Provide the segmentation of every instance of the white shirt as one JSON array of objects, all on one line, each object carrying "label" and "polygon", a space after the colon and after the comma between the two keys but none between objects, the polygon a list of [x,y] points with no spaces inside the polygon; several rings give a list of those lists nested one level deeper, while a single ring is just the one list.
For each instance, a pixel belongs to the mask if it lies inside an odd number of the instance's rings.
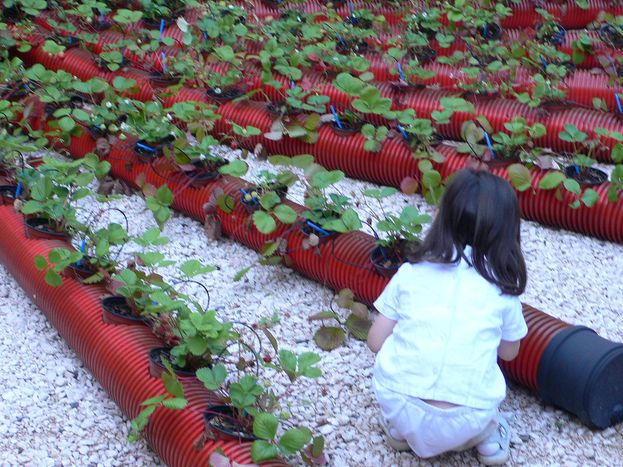
[{"label": "white shirt", "polygon": [[[443,401],[474,408],[487,409],[495,407],[506,397],[506,386],[504,378],[497,364],[497,349],[501,340],[516,341],[526,336],[527,328],[518,297],[503,294],[497,286],[487,281],[462,259],[458,265],[422,262],[417,264],[403,264],[374,304],[377,310],[389,319],[397,321],[392,333],[385,341],[375,360],[374,375],[378,382],[387,388],[403,394],[424,399]],[[465,254],[470,259],[471,249],[466,247]]]}]

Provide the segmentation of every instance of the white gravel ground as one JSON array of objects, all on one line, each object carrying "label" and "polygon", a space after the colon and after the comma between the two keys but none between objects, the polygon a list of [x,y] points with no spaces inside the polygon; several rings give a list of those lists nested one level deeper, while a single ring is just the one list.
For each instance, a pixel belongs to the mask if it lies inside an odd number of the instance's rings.
[{"label": "white gravel ground", "polygon": [[[471,452],[441,456],[431,462],[421,461],[409,453],[397,453],[387,446],[377,421],[377,408],[370,386],[373,357],[364,343],[352,339],[342,348],[326,353],[317,350],[311,338],[318,324],[307,320],[308,316],[327,307],[332,296],[331,291],[283,267],[255,267],[238,283],[231,281],[236,271],[254,263],[257,257],[255,253],[231,241],[207,242],[199,223],[176,214],[164,230],[173,242],[161,251],[176,258],[193,258],[220,265],[222,269],[203,278],[212,296],[212,304],[222,316],[254,322],[277,313],[280,322],[272,328],[284,347],[299,351],[312,350],[321,352],[324,376],[316,381],[302,381],[291,394],[290,401],[299,403],[292,410],[295,416],[325,435],[331,466],[478,465]],[[129,423],[4,269],[0,266],[0,333],[3,369],[0,373],[0,411],[6,423],[0,425],[0,465],[56,466],[119,465],[160,465],[156,455],[145,445],[129,445],[126,440]],[[577,234],[543,227],[531,222],[522,222],[523,244],[529,270],[529,286],[522,300],[544,311],[573,323],[588,325],[609,339],[622,341],[623,282],[619,279],[623,265],[623,246],[597,240]],[[508,396],[501,409],[507,415],[514,430],[511,465],[577,465],[614,466],[623,465],[623,424],[600,432],[587,429],[572,416],[542,404],[528,391],[511,384]],[[132,196],[115,202],[132,220],[132,229],[144,229],[154,224],[140,197]],[[396,195],[383,203],[391,210],[398,210],[407,200],[429,211],[419,196]],[[347,180],[339,185],[345,193],[358,192],[371,184]],[[291,189],[293,199],[301,201],[301,189]],[[254,174],[265,164],[253,160]]]}]

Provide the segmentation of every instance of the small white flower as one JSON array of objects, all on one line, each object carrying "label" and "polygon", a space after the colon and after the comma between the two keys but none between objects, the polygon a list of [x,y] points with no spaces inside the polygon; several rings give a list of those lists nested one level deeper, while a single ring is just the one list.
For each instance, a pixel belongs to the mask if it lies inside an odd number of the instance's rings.
[{"label": "small white flower", "polygon": [[204,161],[206,159],[206,155],[202,153],[199,156],[199,160]]},{"label": "small white flower", "polygon": [[124,99],[123,103],[124,102],[126,104],[130,104],[130,100],[128,99]]},{"label": "small white flower", "polygon": [[113,105],[110,101],[106,101],[105,104],[106,108],[110,108],[108,109],[112,108]]},{"label": "small white flower", "polygon": [[170,115],[172,114],[167,113],[166,118],[167,120],[172,121],[173,119],[174,118]]},{"label": "small white flower", "polygon": [[221,94],[222,92],[221,88],[217,88],[219,87],[215,88],[214,89],[215,94]]},{"label": "small white flower", "polygon": [[130,129],[130,127],[127,123],[123,122],[122,122],[120,126],[120,129],[125,131]]}]

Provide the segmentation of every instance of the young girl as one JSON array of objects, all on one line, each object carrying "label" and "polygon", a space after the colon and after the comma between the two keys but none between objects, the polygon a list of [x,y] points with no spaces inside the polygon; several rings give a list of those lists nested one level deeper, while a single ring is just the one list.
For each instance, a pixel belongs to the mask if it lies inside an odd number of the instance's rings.
[{"label": "young girl", "polygon": [[368,347],[377,354],[374,370],[373,387],[381,408],[381,424],[393,448],[412,451],[423,458],[477,446],[479,460],[486,465],[504,464],[509,458],[510,430],[507,423],[496,411],[505,396],[506,384],[496,359],[511,360],[518,354],[520,341],[528,332],[518,297],[524,291],[527,279],[525,263],[520,246],[519,209],[515,192],[505,180],[488,172],[465,169],[458,173],[447,187],[437,215],[421,246],[396,273],[374,305],[380,313],[369,332]]}]

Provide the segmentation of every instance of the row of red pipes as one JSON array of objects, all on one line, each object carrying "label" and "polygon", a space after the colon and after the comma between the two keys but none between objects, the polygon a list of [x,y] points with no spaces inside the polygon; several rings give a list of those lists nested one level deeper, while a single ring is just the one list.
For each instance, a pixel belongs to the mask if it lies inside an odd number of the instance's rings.
[{"label": "row of red pipes", "polygon": [[[547,112],[529,107],[514,100],[509,99],[491,98],[493,99],[475,99],[475,114],[461,113],[454,113],[449,124],[439,125],[438,133],[445,138],[457,140],[461,139],[461,126],[467,120],[475,120],[477,116],[484,116],[491,124],[495,132],[504,130],[504,124],[518,116],[524,116],[529,124],[543,123],[547,129],[547,135],[535,141],[537,145],[561,152],[574,150],[573,144],[560,139],[559,134],[567,123],[572,124],[593,138],[595,128],[600,127],[612,131],[623,132],[623,121],[620,114],[580,108],[572,108]],[[42,49],[43,45],[38,45],[22,56],[29,63],[40,63],[50,70],[65,70],[83,80],[99,77],[110,82],[118,75],[138,81],[139,91],[131,97],[149,101],[155,97],[147,72],[132,68],[117,72],[102,71],[94,62],[94,55],[84,49],[73,49],[66,51],[63,57],[49,54]],[[386,82],[377,84],[382,95],[392,99],[394,110],[413,108],[420,118],[431,118],[433,111],[441,109],[440,98],[457,96],[457,91],[439,91],[428,89],[400,89]],[[319,93],[329,96],[336,109],[341,110],[348,108],[354,98],[336,89],[323,73],[307,73],[301,83],[304,88],[317,89]],[[256,73],[245,76],[248,89],[262,89],[272,100],[283,100],[282,92],[261,82],[260,75]],[[595,157],[602,162],[612,162],[609,151],[605,150],[596,152]],[[184,87],[177,95],[196,94],[200,100],[205,100],[203,93]],[[373,124],[386,124],[387,120],[371,114],[367,116]],[[617,141],[609,137],[604,142],[607,148],[612,149]],[[275,79],[287,87],[290,82],[284,77],[275,75]],[[255,94],[254,99],[262,99],[261,94]]]},{"label": "row of red pipes", "polygon": [[[379,153],[363,151],[363,136],[340,137],[326,127],[321,127],[319,141],[313,146],[291,138],[274,141],[258,136],[242,142],[252,149],[258,143],[262,143],[270,153],[294,155],[304,153],[313,154],[319,163],[330,169],[341,169],[349,176],[398,187],[405,177],[418,175],[416,160],[411,157],[409,148],[399,139],[387,140]],[[615,242],[623,242],[622,202],[613,203],[607,200],[608,182],[597,188],[599,199],[596,205],[590,208],[569,209],[572,195],[564,191],[563,201],[556,199],[555,193],[537,189],[538,182],[547,172],[534,172],[533,189],[519,194],[523,215],[528,219],[584,233]],[[214,131],[218,134],[232,135],[230,122],[258,127],[264,132],[268,132],[273,119],[260,103],[227,103],[220,106],[218,112],[222,118],[216,123]],[[102,73],[91,61],[88,52],[78,49],[69,51],[63,60],[55,60],[37,48],[30,53],[32,61],[41,61],[45,66],[54,69],[62,68],[86,80],[96,75],[111,81],[117,75],[113,73]],[[476,102],[476,115],[490,115],[495,111],[498,118],[490,122],[498,129],[514,115],[518,115],[521,104],[514,101],[489,100]],[[557,126],[557,131],[562,131],[565,123],[569,121],[564,115],[577,116],[574,120],[598,126],[608,126],[608,122],[602,120],[607,114],[584,110],[577,110],[554,114],[548,119],[550,128]],[[426,116],[439,107],[439,98],[451,94],[438,91],[420,91],[418,116]],[[456,153],[453,149],[445,147],[442,152],[448,160],[438,168],[445,177],[466,164],[467,158]],[[183,88],[174,95],[165,99],[166,106],[181,101],[209,101],[203,90]],[[151,98],[153,91],[145,73],[129,71],[122,75],[136,79],[139,84],[141,97]],[[459,131],[459,123],[466,115],[456,114],[451,123],[444,127],[444,135]],[[531,122],[539,121],[535,110],[525,117]],[[335,102],[338,108],[347,105],[341,102]],[[544,143],[553,142],[546,137]],[[507,105],[495,107],[495,103]],[[273,88],[266,88],[267,93]]]},{"label": "row of red pipes", "polygon": [[[616,113],[619,112],[615,95],[623,93],[623,86],[610,83],[610,77],[606,72],[595,73],[591,71],[578,70],[570,73],[565,80],[562,88],[567,94],[566,99],[571,106],[578,105],[593,108],[593,98],[602,99],[610,110]],[[422,67],[436,73],[432,79],[420,80],[419,84],[429,86],[440,86],[445,89],[460,90],[459,83],[470,83],[476,80],[464,76],[460,68],[444,65],[436,62]],[[175,56],[180,50],[175,47],[162,47],[156,51],[141,57],[127,50],[124,55],[134,64],[155,71],[162,71],[163,65],[162,54],[166,57]],[[366,54],[365,56],[370,62],[370,70],[378,81],[398,81],[397,63],[385,59],[380,54]],[[98,33],[99,41],[90,45],[94,53],[98,54],[105,50],[105,46],[118,43],[124,39],[124,34],[114,31],[103,31]],[[530,92],[534,85],[532,78],[533,71],[526,68],[520,68],[513,80],[515,92]],[[581,67],[588,68],[600,66],[596,58],[601,54],[615,58],[623,54],[620,50],[612,49],[602,44],[601,46],[596,46],[594,52],[586,55],[587,60]],[[571,54],[573,41],[578,39],[582,33],[598,39],[597,31],[577,32],[568,33],[564,44],[560,47],[562,51]],[[449,55],[455,51],[464,49],[464,44],[457,42],[449,48],[440,48],[433,40],[432,46],[439,55]],[[182,44],[182,31],[176,26],[170,26],[163,31],[163,36],[175,39],[177,44]],[[46,30],[55,31],[48,21],[50,15],[41,15],[36,22]],[[517,40],[525,33],[519,30],[506,31],[508,40]],[[261,44],[249,44],[248,50],[255,51]]]},{"label": "row of red pipes", "polygon": [[[12,206],[0,206],[0,259],[24,290],[116,403],[127,418],[135,418],[141,409],[141,402],[156,395],[164,393],[162,381],[149,375],[148,351],[162,345],[147,326],[110,325],[103,323],[101,299],[107,292],[99,285],[86,286],[71,278],[66,278],[60,287],[51,287],[45,282],[43,273],[34,267],[34,257],[38,255],[46,257],[53,248],[68,247],[67,243],[57,240],[30,240],[25,238],[23,217],[15,213]],[[250,443],[225,442],[208,440],[202,450],[196,450],[194,444],[204,433],[203,412],[217,400],[196,378],[181,378],[189,405],[186,409],[179,411],[160,408],[152,415],[144,434],[150,445],[166,464],[172,467],[182,467],[207,465],[210,454],[220,448],[234,461],[241,463],[251,463]],[[275,467],[288,465],[280,461],[262,464]]]},{"label": "row of red pipes", "polygon": [[[623,15],[623,6],[619,2],[606,0],[588,0],[588,8],[581,8],[572,0],[567,1],[559,1],[543,2],[539,7],[554,15],[557,22],[567,29],[579,29],[587,27],[596,21],[600,12],[605,12],[616,16]],[[250,2],[243,0],[236,0],[237,4],[259,19],[264,20],[268,17],[278,18],[286,10],[294,10],[306,13],[321,13],[327,8],[321,1],[307,1],[301,5],[296,5],[292,9],[290,3],[276,8],[260,0]],[[365,0],[356,0],[350,2],[355,12],[365,8],[376,14],[383,14],[387,22],[392,26],[402,24],[405,16],[428,7],[427,2],[420,2],[419,8],[409,5],[407,9],[398,9],[380,2],[376,3]],[[504,29],[525,28],[532,28],[542,22],[542,16],[536,12],[535,0],[522,0],[520,4],[511,4],[513,14],[502,20],[501,25]],[[187,8],[183,16],[189,21],[195,21],[200,18],[201,10],[194,8]],[[336,12],[343,18],[352,15],[351,8],[347,1],[336,8]],[[134,30],[150,26],[142,21],[128,26]],[[447,18],[442,18],[442,24],[448,24]],[[43,15],[48,16],[50,12],[43,12]],[[175,29],[168,25],[166,29]]]}]

